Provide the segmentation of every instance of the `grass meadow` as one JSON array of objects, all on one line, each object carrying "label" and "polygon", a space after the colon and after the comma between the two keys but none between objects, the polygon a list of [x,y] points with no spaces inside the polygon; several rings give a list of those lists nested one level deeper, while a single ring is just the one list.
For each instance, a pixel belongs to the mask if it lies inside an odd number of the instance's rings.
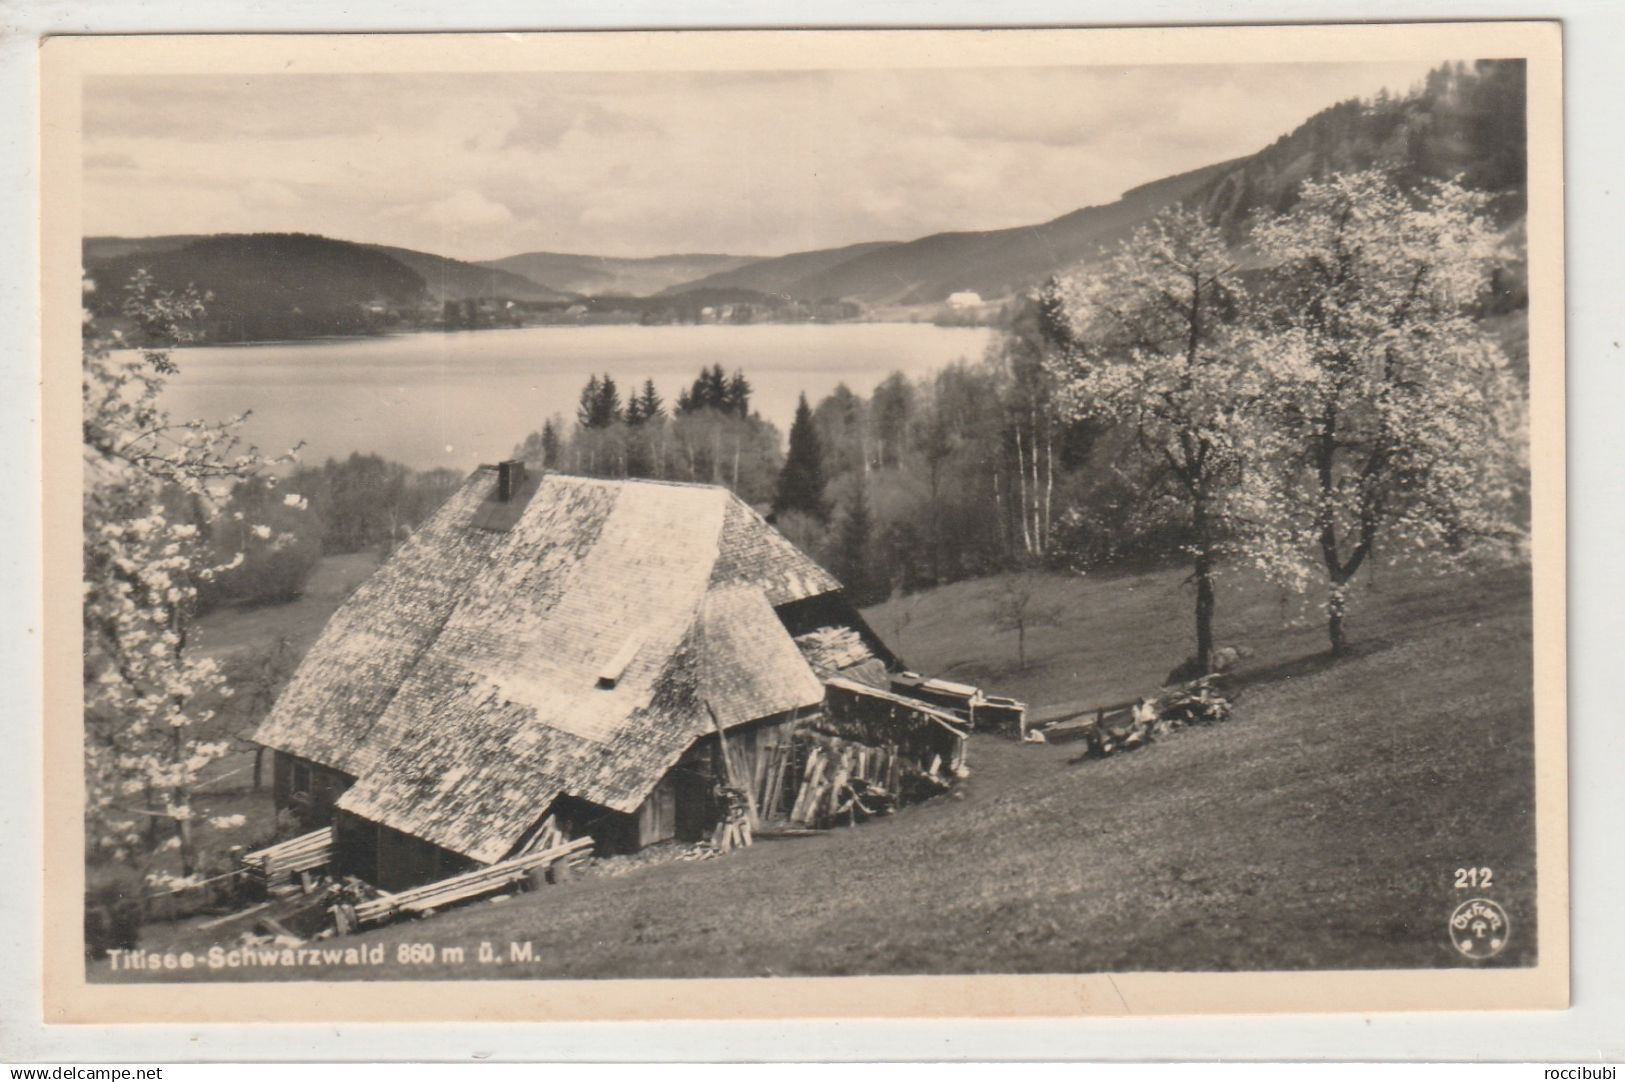
[{"label": "grass meadow", "polygon": [[[643,977],[1441,967],[1462,965],[1446,935],[1458,866],[1490,866],[1514,931],[1496,966],[1535,961],[1530,585],[1524,569],[1471,576],[1389,572],[1359,589],[1350,624],[1353,655],[1331,663],[1317,616],[1257,583],[1230,580],[1219,598],[1220,643],[1251,647],[1231,721],[1174,733],[1141,750],[1083,760],[1080,744],[1033,745],[976,733],[968,755],[972,776],[954,793],[874,822],[813,837],[767,841],[719,860],[658,865],[616,878],[585,879],[373,931],[338,943],[387,947],[383,967],[166,973],[164,979]],[[871,622],[919,670],[978,682],[1041,707],[1113,702],[1151,691],[1188,650],[1190,593],[1176,569],[1097,577],[1056,576],[1045,591],[1060,609],[1055,623],[1029,632],[1027,668],[1017,665],[1013,635],[990,635],[978,613],[998,588],[991,580],[956,584],[870,610]],[[529,942],[535,961],[516,964],[394,963],[400,945],[427,942],[474,957],[481,943]]]}]

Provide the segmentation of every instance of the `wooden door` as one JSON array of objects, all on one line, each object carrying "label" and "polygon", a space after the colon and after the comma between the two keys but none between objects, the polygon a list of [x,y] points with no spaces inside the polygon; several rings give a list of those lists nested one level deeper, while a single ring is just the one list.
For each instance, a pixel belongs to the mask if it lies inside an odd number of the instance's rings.
[{"label": "wooden door", "polygon": [[640,848],[676,837],[676,789],[672,776],[668,772],[639,809],[639,832],[638,843]]}]

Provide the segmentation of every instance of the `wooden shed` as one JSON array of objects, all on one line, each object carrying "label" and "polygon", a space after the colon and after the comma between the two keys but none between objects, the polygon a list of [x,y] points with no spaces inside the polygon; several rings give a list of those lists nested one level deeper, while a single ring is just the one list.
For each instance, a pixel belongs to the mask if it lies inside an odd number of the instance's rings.
[{"label": "wooden shed", "polygon": [[754,769],[759,748],[780,743],[787,729],[823,711],[828,677],[885,685],[888,670],[901,667],[842,595],[840,584],[725,488],[535,473],[516,462],[480,468],[335,614],[254,738],[276,754],[277,801],[318,825],[332,821],[339,868],[392,890],[509,856],[547,814],[608,850],[626,850],[669,838],[702,838],[717,819],[717,778]]}]

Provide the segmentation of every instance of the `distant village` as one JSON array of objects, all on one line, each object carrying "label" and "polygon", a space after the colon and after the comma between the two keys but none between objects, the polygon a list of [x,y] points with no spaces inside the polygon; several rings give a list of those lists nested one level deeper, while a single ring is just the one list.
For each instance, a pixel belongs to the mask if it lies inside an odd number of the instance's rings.
[{"label": "distant village", "polygon": [[[401,304],[379,297],[361,306],[367,326],[372,333],[408,330],[463,330],[546,325],[642,325],[796,323],[831,323],[897,319],[896,310],[875,308],[853,299],[827,299],[811,303],[787,296],[763,294],[745,290],[700,290],[668,296],[586,296],[557,300],[519,300],[497,296],[423,301],[417,304]],[[1004,305],[986,301],[974,291],[955,291],[940,305],[915,306],[907,313],[910,321],[956,326],[998,325],[1004,315]]]}]

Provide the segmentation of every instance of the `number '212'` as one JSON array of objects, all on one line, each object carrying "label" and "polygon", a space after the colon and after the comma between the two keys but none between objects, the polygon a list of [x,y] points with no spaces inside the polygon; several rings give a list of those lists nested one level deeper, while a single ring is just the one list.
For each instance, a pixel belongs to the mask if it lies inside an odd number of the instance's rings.
[{"label": "number '212'", "polygon": [[1455,889],[1460,890],[1489,888],[1493,886],[1493,871],[1489,866],[1482,867],[1460,868],[1455,869]]}]

